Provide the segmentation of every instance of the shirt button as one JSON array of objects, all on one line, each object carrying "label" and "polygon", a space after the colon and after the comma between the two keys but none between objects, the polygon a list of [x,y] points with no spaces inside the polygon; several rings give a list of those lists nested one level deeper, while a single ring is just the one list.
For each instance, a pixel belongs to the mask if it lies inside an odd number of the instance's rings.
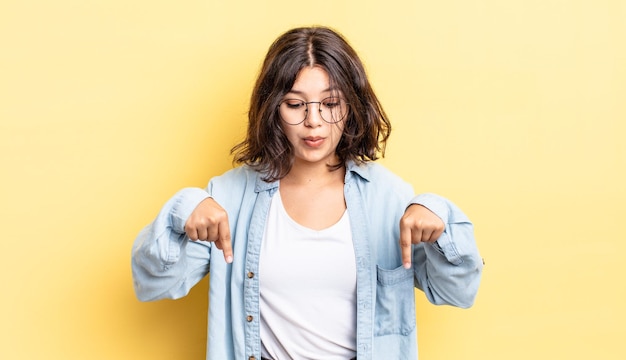
[{"label": "shirt button", "polygon": [[249,322],[253,321],[253,316],[249,315],[247,317],[247,321]]},{"label": "shirt button", "polygon": [[248,272],[247,275],[247,277],[251,279],[252,278],[253,278],[255,274],[252,272]]}]

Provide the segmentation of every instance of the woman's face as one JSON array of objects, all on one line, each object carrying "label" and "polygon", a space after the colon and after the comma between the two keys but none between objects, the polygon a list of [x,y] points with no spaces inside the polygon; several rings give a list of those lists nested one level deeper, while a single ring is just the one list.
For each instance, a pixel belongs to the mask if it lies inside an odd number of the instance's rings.
[{"label": "woman's face", "polygon": [[[336,89],[331,89],[328,74],[324,69],[316,66],[303,68],[298,74],[291,90],[282,99],[294,100],[293,104],[285,104],[281,105],[282,128],[294,150],[295,159],[294,164],[330,164],[335,165],[338,161],[335,151],[342,135],[346,119],[333,118],[333,113],[338,111],[343,112],[347,111],[347,106],[343,104],[343,110],[335,100],[322,104],[318,103],[325,99],[332,98],[340,98],[342,94]],[[294,118],[298,104],[298,100],[305,102],[308,109],[305,120],[296,125],[292,125],[285,121],[289,114]],[[339,121],[335,123],[326,122],[324,118],[330,121]],[[299,119],[291,122],[296,124]],[[320,106],[324,107],[320,113]]]}]

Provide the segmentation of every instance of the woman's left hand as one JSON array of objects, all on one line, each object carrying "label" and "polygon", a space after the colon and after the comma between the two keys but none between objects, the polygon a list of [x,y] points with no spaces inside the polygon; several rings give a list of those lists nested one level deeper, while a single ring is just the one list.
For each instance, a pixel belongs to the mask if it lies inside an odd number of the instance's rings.
[{"label": "woman's left hand", "polygon": [[412,261],[412,244],[418,244],[423,242],[428,243],[433,243],[439,238],[445,229],[445,225],[441,218],[424,206],[417,204],[412,204],[406,210],[400,221],[400,243],[403,266],[407,269],[411,267]]}]

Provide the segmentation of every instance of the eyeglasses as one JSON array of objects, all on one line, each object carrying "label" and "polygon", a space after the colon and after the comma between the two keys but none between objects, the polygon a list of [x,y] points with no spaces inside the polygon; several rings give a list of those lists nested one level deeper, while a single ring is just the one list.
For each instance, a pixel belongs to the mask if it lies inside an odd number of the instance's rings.
[{"label": "eyeglasses", "polygon": [[321,118],[326,122],[332,124],[342,121],[347,116],[349,105],[345,100],[339,97],[329,97],[319,101],[314,101],[308,102],[298,99],[286,99],[280,102],[279,106],[279,112],[282,120],[291,125],[297,125],[303,122],[307,117],[309,104],[318,104]]}]

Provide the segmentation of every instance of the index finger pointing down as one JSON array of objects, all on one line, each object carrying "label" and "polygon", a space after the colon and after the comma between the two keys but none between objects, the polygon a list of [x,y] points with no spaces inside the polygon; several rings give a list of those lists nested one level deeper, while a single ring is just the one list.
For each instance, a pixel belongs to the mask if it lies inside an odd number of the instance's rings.
[{"label": "index finger pointing down", "polygon": [[227,263],[233,263],[233,256],[231,240],[230,231],[228,221],[223,221],[218,224],[219,234],[219,238],[218,242],[220,243],[220,247],[224,253],[224,257]]},{"label": "index finger pointing down", "polygon": [[400,241],[401,255],[403,266],[407,269],[411,268],[412,260],[411,262],[412,252],[411,229],[407,226],[402,226],[402,223],[400,226]]}]

